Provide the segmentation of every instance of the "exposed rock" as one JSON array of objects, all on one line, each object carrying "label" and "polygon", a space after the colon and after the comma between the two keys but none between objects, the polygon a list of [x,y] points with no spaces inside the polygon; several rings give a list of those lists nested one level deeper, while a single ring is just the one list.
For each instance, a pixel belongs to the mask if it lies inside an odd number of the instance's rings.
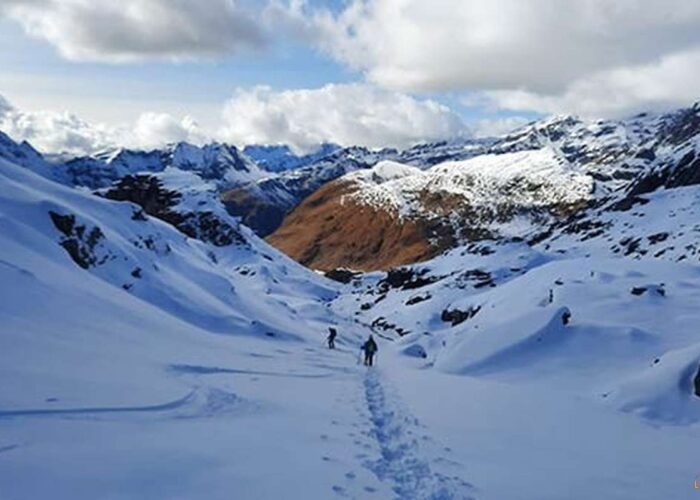
[{"label": "exposed rock", "polygon": [[[119,201],[128,201],[139,205],[147,214],[160,219],[172,225],[186,235],[219,246],[225,246],[233,244],[245,245],[245,240],[236,228],[210,211],[194,212],[178,211],[178,205],[183,195],[176,191],[165,188],[161,180],[154,175],[139,175],[128,175],[122,178],[110,188],[102,193],[104,197]],[[137,210],[131,218],[143,217]]]},{"label": "exposed rock", "polygon": [[666,294],[663,284],[659,285],[655,285],[634,287],[630,291],[631,295],[640,296],[650,291],[651,292],[658,296],[664,297]]},{"label": "exposed rock", "polygon": [[465,312],[459,309],[446,310],[448,309],[443,310],[441,314],[441,320],[445,322],[450,322],[452,326],[455,326],[462,323],[467,320],[472,318],[481,310],[481,306],[474,307],[470,306]]},{"label": "exposed rock", "polygon": [[572,314],[571,313],[567,308],[562,314],[561,320],[563,325],[566,326],[570,323]]},{"label": "exposed rock", "polygon": [[75,263],[84,269],[88,269],[105,261],[107,257],[102,257],[98,256],[95,250],[100,241],[104,239],[104,235],[100,228],[96,226],[89,228],[85,225],[77,225],[75,216],[71,214],[59,214],[53,211],[48,211],[54,225],[64,236],[59,243],[66,251]]},{"label": "exposed rock", "polygon": [[427,270],[416,271],[410,268],[396,268],[388,271],[385,277],[378,283],[380,290],[385,290],[393,288],[400,288],[404,290],[416,289],[434,283],[440,279],[432,276],[426,276]]},{"label": "exposed rock", "polygon": [[338,268],[340,269],[333,269],[324,273],[325,277],[341,283],[347,284],[360,275],[360,273],[346,269]]},{"label": "exposed rock", "polygon": [[417,295],[410,298],[405,302],[405,305],[409,306],[423,302],[428,300],[432,297],[429,293],[424,295]]}]

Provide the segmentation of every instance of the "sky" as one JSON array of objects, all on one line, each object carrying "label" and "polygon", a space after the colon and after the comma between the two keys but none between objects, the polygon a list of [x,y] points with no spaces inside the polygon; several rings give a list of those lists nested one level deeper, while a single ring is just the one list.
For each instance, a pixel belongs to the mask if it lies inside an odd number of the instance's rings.
[{"label": "sky", "polygon": [[619,118],[643,111],[661,111],[689,105],[698,99],[697,83],[700,72],[700,1],[688,0],[331,0],[0,0],[0,129],[18,140],[27,140],[44,152],[83,154],[114,146],[152,148],[174,141],[288,144],[298,151],[311,151],[322,142],[401,147],[422,141],[501,133],[549,114],[574,114],[586,118]]}]

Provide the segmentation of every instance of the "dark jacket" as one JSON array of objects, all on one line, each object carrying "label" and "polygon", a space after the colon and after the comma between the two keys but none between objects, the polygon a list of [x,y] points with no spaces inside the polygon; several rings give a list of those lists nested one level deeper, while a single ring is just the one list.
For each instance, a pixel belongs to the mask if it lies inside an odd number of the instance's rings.
[{"label": "dark jacket", "polygon": [[369,354],[373,354],[377,352],[378,351],[378,347],[376,343],[373,338],[369,338],[365,343],[362,348],[365,352]]}]

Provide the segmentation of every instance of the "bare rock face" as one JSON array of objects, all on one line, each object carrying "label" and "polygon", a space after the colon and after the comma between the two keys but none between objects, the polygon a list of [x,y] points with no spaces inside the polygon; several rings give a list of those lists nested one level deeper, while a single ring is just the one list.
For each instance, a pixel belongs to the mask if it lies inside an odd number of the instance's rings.
[{"label": "bare rock face", "polygon": [[700,397],[700,366],[696,375],[694,379],[694,392],[695,396]]},{"label": "bare rock face", "polygon": [[63,235],[59,243],[66,251],[75,263],[84,269],[88,269],[104,262],[109,257],[98,252],[97,247],[104,238],[104,234],[100,228],[96,226],[91,226],[77,223],[75,215],[71,214],[60,214],[53,211],[49,211],[49,215],[54,225]]},{"label": "bare rock face", "polygon": [[129,201],[140,206],[145,213],[162,220],[174,226],[181,232],[190,237],[211,243],[216,246],[225,246],[235,244],[246,244],[245,238],[239,233],[238,229],[209,210],[193,212],[179,209],[178,205],[183,195],[176,191],[165,188],[161,180],[155,176],[147,175],[126,175],[102,194],[107,198],[119,201]]}]

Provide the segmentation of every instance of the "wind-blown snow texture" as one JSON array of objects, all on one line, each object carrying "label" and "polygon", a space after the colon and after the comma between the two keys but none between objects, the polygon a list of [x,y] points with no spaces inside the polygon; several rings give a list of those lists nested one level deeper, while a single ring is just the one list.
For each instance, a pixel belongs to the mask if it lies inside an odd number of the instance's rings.
[{"label": "wind-blown snow texture", "polygon": [[[700,418],[699,267],[697,263],[697,108],[661,117],[641,117],[613,126],[560,118],[532,125],[513,135],[480,143],[481,155],[460,144],[460,154],[425,170],[398,158],[351,174],[366,184],[367,203],[391,202],[414,210],[409,189],[389,189],[394,183],[413,182],[464,192],[454,175],[486,176],[489,181],[469,196],[505,204],[502,186],[516,173],[542,177],[542,193],[518,203],[583,196],[590,202],[569,218],[528,226],[525,240],[500,239],[465,243],[431,260],[387,272],[351,275],[347,284],[331,281],[296,264],[264,242],[227,212],[217,196],[237,163],[208,163],[207,148],[174,147],[166,165],[161,154],[104,160],[75,189],[62,166],[47,162],[27,144],[0,143],[0,499],[193,498],[638,499],[695,499]],[[377,366],[370,369],[357,365],[358,346],[373,331],[380,345]],[[323,343],[329,325],[339,329],[338,349],[330,352]],[[434,146],[443,155],[447,144]]]}]

